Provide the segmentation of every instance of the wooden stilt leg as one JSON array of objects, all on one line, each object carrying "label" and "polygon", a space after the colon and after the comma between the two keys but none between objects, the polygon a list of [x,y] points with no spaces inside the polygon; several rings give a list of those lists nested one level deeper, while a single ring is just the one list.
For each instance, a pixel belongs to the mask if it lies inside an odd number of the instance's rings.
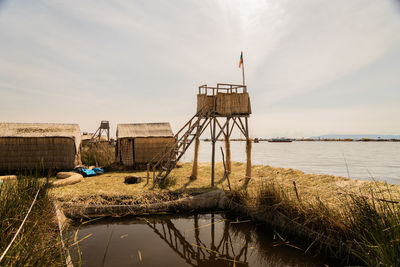
[{"label": "wooden stilt leg", "polygon": [[198,175],[198,157],[200,141],[198,137],[195,139],[194,156],[194,157],[192,169],[192,173],[190,177],[191,180],[196,180]]}]

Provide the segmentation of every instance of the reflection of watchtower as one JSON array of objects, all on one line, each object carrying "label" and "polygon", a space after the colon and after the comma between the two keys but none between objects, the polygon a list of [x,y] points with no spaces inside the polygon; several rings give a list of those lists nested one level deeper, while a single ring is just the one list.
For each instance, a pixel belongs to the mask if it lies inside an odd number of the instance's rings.
[{"label": "reflection of watchtower", "polygon": [[[194,215],[194,235],[195,243],[191,243],[187,241],[187,235],[181,233],[172,220],[168,219],[157,222],[156,220],[145,220],[146,223],[169,247],[189,265],[194,267],[219,266],[227,266],[248,267],[248,248],[252,238],[248,232],[244,234],[243,242],[233,242],[230,231],[232,231],[232,226],[229,221],[224,220],[216,222],[212,213],[211,222],[205,226],[211,226],[210,232],[206,229],[201,230],[204,226],[199,226],[199,220],[198,215]],[[211,243],[208,247],[201,239],[201,231],[208,232],[211,234]],[[222,235],[215,234],[215,223],[224,223]]]},{"label": "reflection of watchtower", "polygon": [[[247,164],[246,173],[247,183],[251,175],[251,142],[249,134],[248,119],[251,113],[251,108],[249,96],[246,85],[222,84],[219,84],[215,87],[204,85],[200,86],[197,97],[197,112],[181,129],[175,136],[175,145],[170,149],[166,149],[165,153],[155,161],[150,163],[148,167],[153,167],[153,178],[160,180],[164,179],[170,172],[177,162],[183,155],[192,142],[195,141],[195,154],[191,179],[197,179],[198,152],[200,141],[200,137],[209,125],[211,131],[212,153],[211,160],[212,164],[211,185],[214,186],[215,163],[215,145],[217,140],[222,136],[225,140],[227,163],[227,171],[231,171],[230,156],[230,137],[235,125],[245,137],[246,141]],[[154,174],[158,170],[157,176]]]},{"label": "reflection of watchtower", "polygon": [[89,143],[99,142],[103,140],[101,140],[102,134],[106,133],[107,138],[107,142],[111,141],[110,140],[110,130],[109,121],[103,120],[101,122],[99,127],[93,135]]}]

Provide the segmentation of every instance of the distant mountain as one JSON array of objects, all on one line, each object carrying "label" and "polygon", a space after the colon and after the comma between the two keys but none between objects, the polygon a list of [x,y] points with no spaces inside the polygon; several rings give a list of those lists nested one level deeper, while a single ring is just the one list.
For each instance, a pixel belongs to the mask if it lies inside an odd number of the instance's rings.
[{"label": "distant mountain", "polygon": [[350,138],[356,140],[363,139],[361,138],[378,139],[400,139],[400,135],[382,135],[362,134],[329,134],[327,135],[323,135],[316,137],[310,137],[313,139],[345,139]]}]

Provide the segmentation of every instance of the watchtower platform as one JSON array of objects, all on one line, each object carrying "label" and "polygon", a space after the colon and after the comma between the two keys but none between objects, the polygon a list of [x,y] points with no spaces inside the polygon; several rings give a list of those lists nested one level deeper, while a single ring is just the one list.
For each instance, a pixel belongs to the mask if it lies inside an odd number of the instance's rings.
[{"label": "watchtower platform", "polygon": [[197,113],[201,116],[209,115],[214,116],[220,117],[241,116],[246,116],[248,117],[251,113],[251,109],[250,100],[246,85],[242,85],[226,84],[218,83],[216,87],[204,85],[199,86],[197,98]]}]

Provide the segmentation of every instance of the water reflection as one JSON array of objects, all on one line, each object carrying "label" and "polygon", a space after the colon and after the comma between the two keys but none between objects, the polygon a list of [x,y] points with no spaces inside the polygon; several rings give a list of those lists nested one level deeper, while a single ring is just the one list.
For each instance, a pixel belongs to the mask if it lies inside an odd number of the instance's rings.
[{"label": "water reflection", "polygon": [[236,254],[229,230],[230,223],[225,220],[224,222],[223,233],[219,241],[215,239],[215,221],[214,214],[212,214],[210,223],[211,233],[211,243],[209,247],[200,239],[200,229],[198,215],[194,215],[194,236],[196,244],[189,243],[176,227],[170,219],[168,219],[160,223],[163,232],[159,231],[155,222],[153,224],[146,220],[149,227],[153,229],[156,234],[178,255],[184,259],[190,266],[229,266],[226,262],[231,262],[237,266],[249,266],[247,260],[248,246],[250,239],[249,233],[245,235],[245,242],[238,245],[242,247]]},{"label": "water reflection", "polygon": [[[79,243],[79,249],[81,253],[83,266],[130,266],[134,265],[151,266],[235,266],[241,267],[248,266],[320,266],[324,263],[322,259],[305,256],[301,251],[281,244],[284,243],[273,239],[274,233],[264,226],[257,226],[249,221],[238,220],[230,218],[222,214],[199,214],[188,216],[165,216],[117,220],[103,220],[79,226],[78,238],[81,239],[91,234],[91,236]],[[72,250],[74,260],[79,261],[77,246]]]}]

